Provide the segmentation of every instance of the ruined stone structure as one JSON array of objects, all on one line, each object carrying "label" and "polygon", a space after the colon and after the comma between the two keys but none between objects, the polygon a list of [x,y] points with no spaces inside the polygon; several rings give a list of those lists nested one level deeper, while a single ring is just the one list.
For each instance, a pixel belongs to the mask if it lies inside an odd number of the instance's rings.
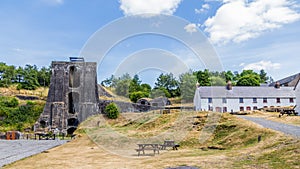
[{"label": "ruined stone structure", "polygon": [[70,62],[60,61],[53,61],[51,66],[52,68],[52,72],[49,91],[46,104],[44,110],[35,126],[36,129],[41,128],[48,128],[57,129],[61,131],[66,130],[68,134],[72,134],[76,130],[78,125],[90,116],[100,113],[105,113],[104,110],[107,104],[113,102],[119,106],[121,112],[142,112],[160,109],[164,109],[165,104],[171,104],[165,99],[154,99],[155,103],[146,106],[144,102],[138,103],[125,102],[113,100],[99,100],[98,92],[107,97],[114,97],[104,90],[104,88],[97,84],[97,75],[96,70],[97,64],[94,62],[84,62],[83,58],[70,58]]},{"label": "ruined stone structure", "polygon": [[70,62],[52,61],[52,73],[49,91],[47,101],[43,112],[40,117],[38,122],[40,127],[46,127],[57,128],[60,130],[66,130],[69,134],[73,133],[76,129],[79,123],[83,121],[88,117],[96,114],[100,112],[99,107],[99,101],[97,83],[97,75],[96,70],[97,64],[94,62],[85,62],[79,59],[80,60],[71,60]]}]

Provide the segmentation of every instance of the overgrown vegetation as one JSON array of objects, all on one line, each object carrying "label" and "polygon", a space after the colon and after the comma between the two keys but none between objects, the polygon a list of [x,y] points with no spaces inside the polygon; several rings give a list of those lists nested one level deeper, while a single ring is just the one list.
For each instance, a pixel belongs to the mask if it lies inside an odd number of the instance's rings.
[{"label": "overgrown vegetation", "polygon": [[0,119],[1,117],[0,126],[0,131],[4,131],[13,130],[23,131],[25,128],[32,127],[42,112],[44,107],[44,103],[36,101],[36,102],[31,101],[27,101],[27,103],[25,104],[19,104],[19,101],[14,97],[7,97],[1,96],[0,99]]}]

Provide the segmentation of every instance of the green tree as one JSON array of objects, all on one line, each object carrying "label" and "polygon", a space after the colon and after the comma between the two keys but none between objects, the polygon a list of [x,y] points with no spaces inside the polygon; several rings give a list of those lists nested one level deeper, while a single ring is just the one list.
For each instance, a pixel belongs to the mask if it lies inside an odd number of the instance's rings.
[{"label": "green tree", "polygon": [[180,87],[181,95],[182,99],[187,102],[191,102],[193,100],[197,81],[197,78],[191,71],[180,75],[179,78]]},{"label": "green tree", "polygon": [[194,75],[196,75],[198,83],[201,85],[199,86],[211,86],[210,73],[208,69],[206,69],[203,71],[199,70],[199,71],[194,72]]},{"label": "green tree", "polygon": [[156,89],[160,89],[165,88],[168,92],[170,95],[170,97],[174,97],[179,95],[180,94],[179,89],[179,84],[177,80],[175,78],[172,73],[167,74],[163,74],[163,72],[157,79],[155,83],[155,87]]},{"label": "green tree", "polygon": [[152,98],[162,97],[166,97],[170,98],[171,96],[171,95],[166,88],[162,87],[158,88],[155,88],[151,91],[150,96]]},{"label": "green tree", "polygon": [[260,80],[260,83],[267,83],[267,82],[269,79],[269,77],[268,77],[266,72],[262,69],[263,70],[260,70],[259,74],[261,82]]},{"label": "green tree", "polygon": [[261,82],[260,76],[252,70],[243,70],[243,72],[241,73],[239,78],[237,82],[237,86],[259,86],[260,84],[260,80]]},{"label": "green tree", "polygon": [[214,86],[225,86],[226,84],[226,83],[225,79],[219,76],[212,76],[211,79],[211,85]]},{"label": "green tree", "polygon": [[225,71],[225,78],[226,82],[231,81],[235,80],[234,79],[234,75],[231,71],[227,71],[226,73]]},{"label": "green tree", "polygon": [[127,97],[129,96],[129,85],[130,87],[131,78],[129,74],[125,74],[123,75],[117,80],[116,85],[115,91],[117,95]]},{"label": "green tree", "polygon": [[22,84],[22,87],[23,89],[34,90],[38,87],[39,87],[38,76],[38,70],[36,66],[37,65],[32,66],[27,64],[24,69],[23,73],[24,81]]},{"label": "green tree", "polygon": [[24,73],[24,72],[23,68],[19,66],[16,70],[16,78],[15,78],[17,83],[19,83],[23,82],[24,75],[23,77]]},{"label": "green tree", "polygon": [[129,97],[132,102],[136,103],[138,99],[142,98],[149,97],[149,93],[140,91],[136,91],[138,92],[133,92],[129,94]]},{"label": "green tree", "polygon": [[141,82],[138,76],[139,75],[135,75],[131,81],[129,87],[129,93],[138,92],[136,91],[141,91],[141,88],[140,84]]},{"label": "green tree", "polygon": [[37,75],[39,86],[48,86],[50,85],[51,69],[49,68],[43,67],[39,70]]},{"label": "green tree", "polygon": [[13,66],[9,66],[2,62],[0,64],[0,86],[3,87],[8,87],[15,79],[15,67]]},{"label": "green tree", "polygon": [[141,84],[141,91],[148,93],[152,92],[151,91],[151,86],[148,84],[145,83]]}]

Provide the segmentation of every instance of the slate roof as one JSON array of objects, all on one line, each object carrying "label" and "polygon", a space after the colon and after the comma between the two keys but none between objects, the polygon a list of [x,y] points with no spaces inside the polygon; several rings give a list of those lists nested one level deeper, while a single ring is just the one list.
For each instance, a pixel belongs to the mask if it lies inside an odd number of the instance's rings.
[{"label": "slate roof", "polygon": [[[297,73],[297,74],[287,77],[277,81],[270,84],[268,85],[270,86],[274,86],[276,82],[278,82],[282,85],[290,85],[295,86],[300,77],[300,73]],[[292,82],[295,81],[293,84],[288,84]]]},{"label": "slate roof", "polygon": [[234,86],[231,90],[227,90],[226,87],[222,86],[210,86],[206,87],[199,87],[198,90],[200,93],[200,97],[203,98],[254,98],[295,98],[296,96],[295,92],[292,87],[281,87],[277,89],[273,87],[250,87]]}]

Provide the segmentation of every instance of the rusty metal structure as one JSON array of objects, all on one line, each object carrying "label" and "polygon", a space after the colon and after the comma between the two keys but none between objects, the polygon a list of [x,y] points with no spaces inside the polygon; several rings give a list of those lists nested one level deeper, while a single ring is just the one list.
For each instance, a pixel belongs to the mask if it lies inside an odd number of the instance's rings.
[{"label": "rusty metal structure", "polygon": [[78,58],[72,57],[69,62],[61,61],[53,61],[51,66],[52,70],[51,81],[46,104],[44,110],[39,119],[37,123],[37,128],[55,128],[61,131],[66,130],[68,134],[72,134],[76,130],[79,123],[83,121],[88,117],[99,113],[99,100],[97,83],[96,62],[84,62],[84,58]]}]

